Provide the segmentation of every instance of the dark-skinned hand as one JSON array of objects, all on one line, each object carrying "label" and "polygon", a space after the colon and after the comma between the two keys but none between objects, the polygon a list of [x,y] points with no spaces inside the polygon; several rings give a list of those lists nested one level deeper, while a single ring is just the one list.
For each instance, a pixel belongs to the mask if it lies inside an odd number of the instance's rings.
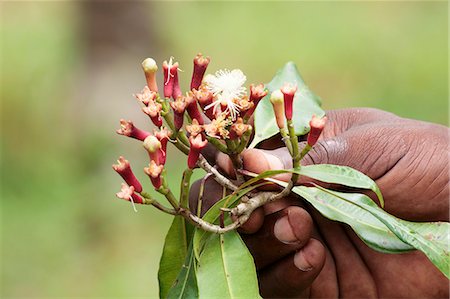
[{"label": "dark-skinned hand", "polygon": [[[397,254],[383,254],[368,248],[347,225],[327,220],[296,196],[292,196],[269,204],[256,210],[240,230],[242,236],[255,260],[262,297],[283,298],[400,298],[449,298],[449,280],[419,251]],[[385,210],[400,218],[413,221],[449,221],[449,129],[443,126],[404,118],[376,109],[355,109],[328,111],[328,122],[318,142],[303,160],[302,165],[326,163],[353,167],[371,177],[379,185],[385,200]],[[291,158],[286,148],[281,145],[278,137],[266,142],[264,150],[250,149],[242,154],[245,170],[258,173],[271,169],[292,168]],[[204,211],[222,196],[222,188],[210,177],[206,180],[204,198]],[[233,172],[231,164],[225,155],[219,154],[212,157],[218,167],[231,176]],[[195,206],[200,183],[196,182],[191,190],[191,205]],[[288,180],[291,175],[278,175],[277,179]],[[305,183],[305,178],[300,178],[298,184]]]}]

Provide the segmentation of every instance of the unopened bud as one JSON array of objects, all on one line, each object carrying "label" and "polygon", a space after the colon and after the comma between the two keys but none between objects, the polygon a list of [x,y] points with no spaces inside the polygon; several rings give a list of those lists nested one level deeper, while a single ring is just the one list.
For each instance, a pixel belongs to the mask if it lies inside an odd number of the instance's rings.
[{"label": "unopened bud", "polygon": [[171,102],[170,103],[171,106],[174,112],[174,121],[175,127],[177,131],[183,126],[184,114],[185,111],[187,107],[187,103],[183,97],[178,97],[175,101]]},{"label": "unopened bud", "polygon": [[121,128],[115,132],[119,133],[118,134],[130,137],[143,141],[146,137],[150,135],[150,133],[139,129],[135,127],[132,121],[127,121],[121,118],[120,122]]},{"label": "unopened bud", "polygon": [[203,86],[202,86],[197,90],[193,90],[194,97],[198,100],[197,101],[207,117],[210,119],[214,119],[215,115],[214,117],[213,109],[205,109],[206,106],[210,105],[213,101],[213,93],[209,90]]},{"label": "unopened bud", "polygon": [[164,84],[164,96],[165,98],[169,98],[172,97],[173,91],[173,74],[171,73],[171,69],[168,62],[164,60],[163,64]]},{"label": "unopened bud", "polygon": [[143,145],[149,154],[151,160],[157,162],[155,163],[160,164],[160,156],[159,149],[160,151],[162,145],[158,138],[152,135],[150,135],[144,140]]},{"label": "unopened bud", "polygon": [[186,126],[186,130],[190,135],[194,137],[198,135],[204,130],[203,126],[199,124],[199,122],[195,119],[193,119],[191,124]]},{"label": "unopened bud", "polygon": [[178,62],[176,62],[172,65],[171,69],[171,73],[173,76],[173,87],[172,98],[175,99],[181,96],[182,96],[181,88],[180,88],[178,76],[178,66],[179,68]]},{"label": "unopened bud", "polygon": [[321,118],[317,117],[318,116],[313,115],[311,120],[309,124],[310,124],[310,131],[307,138],[307,144],[312,147],[314,145],[315,145],[322,132],[327,120],[327,117],[325,116]]},{"label": "unopened bud", "polygon": [[131,169],[130,162],[123,157],[121,155],[117,161],[119,163],[117,164],[112,165],[113,169],[121,176],[128,185],[133,186],[136,191],[136,192],[140,193],[142,190],[142,186],[138,180]]},{"label": "unopened bud", "polygon": [[190,147],[188,157],[188,167],[191,169],[195,168],[197,161],[198,161],[201,150],[206,146],[208,142],[207,140],[203,140],[203,136],[200,134],[196,135],[198,136],[190,136],[189,140],[190,144]]},{"label": "unopened bud", "polygon": [[155,101],[156,96],[156,92],[150,90],[148,86],[145,86],[141,92],[142,93],[137,93],[133,95],[133,96],[145,105],[147,105],[151,102]]},{"label": "unopened bud", "polygon": [[188,92],[186,96],[185,97],[185,101],[187,104],[187,111],[192,120],[193,119],[197,120],[198,123],[202,125],[204,123],[203,118],[198,108],[197,101],[193,93],[194,92]]},{"label": "unopened bud", "polygon": [[142,108],[142,111],[149,116],[154,125],[158,127],[161,127],[163,123],[162,116],[161,118],[162,105],[159,103],[154,102],[150,102],[148,105],[148,106]]},{"label": "unopened bud", "polygon": [[250,100],[253,104],[253,107],[248,110],[244,116],[248,119],[254,112],[261,99],[265,97],[266,96],[268,92],[265,88],[263,84],[254,85],[252,84],[249,89],[250,89]]},{"label": "unopened bud", "polygon": [[276,91],[272,92],[270,100],[273,106],[274,112],[276,119],[277,125],[279,129],[283,129],[285,126],[284,104],[284,98],[283,93],[279,90],[274,90]]},{"label": "unopened bud", "polygon": [[202,82],[204,74],[210,61],[210,57],[204,57],[200,52],[193,60],[194,64],[194,68],[191,82],[190,89],[198,89]]},{"label": "unopened bud", "polygon": [[151,58],[146,58],[142,63],[142,67],[144,71],[147,83],[148,86],[150,90],[154,92],[158,92],[158,90],[156,80],[156,73],[158,69],[157,65],[155,60]]},{"label": "unopened bud", "polygon": [[284,103],[286,119],[291,120],[293,115],[293,102],[295,94],[297,90],[297,85],[294,85],[287,83],[281,88],[281,92],[283,93],[284,97]]},{"label": "unopened bud", "polygon": [[230,135],[230,139],[240,138],[244,133],[248,131],[252,127],[249,125],[244,123],[242,118],[238,118],[235,123],[231,126]]},{"label": "unopened bud", "polygon": [[144,172],[149,176],[153,185],[155,189],[159,189],[161,187],[162,183],[161,174],[163,170],[164,166],[162,165],[157,165],[157,164],[154,160],[150,161],[149,166],[144,168]]}]

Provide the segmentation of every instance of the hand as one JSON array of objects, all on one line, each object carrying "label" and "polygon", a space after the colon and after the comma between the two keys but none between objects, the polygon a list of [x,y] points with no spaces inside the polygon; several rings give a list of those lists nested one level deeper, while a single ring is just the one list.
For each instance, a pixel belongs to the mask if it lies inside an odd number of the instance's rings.
[{"label": "hand", "polygon": [[[376,297],[448,297],[448,281],[423,254],[417,251],[395,255],[379,253],[369,248],[346,226],[326,219],[304,204],[298,197],[292,196],[261,207],[253,213],[250,219],[241,229],[245,241],[255,259],[261,292],[264,297],[322,297],[326,298],[349,297],[369,298]],[[413,221],[449,221],[449,166],[448,162],[449,144],[449,131],[446,127],[413,120],[404,119],[389,113],[372,109],[347,109],[328,112],[329,120],[320,140],[303,160],[302,164],[321,164],[325,163],[350,166],[366,174],[376,181],[385,198],[385,209],[394,216]],[[249,150],[243,153],[244,169],[258,173],[271,169],[291,168],[291,158],[287,150],[277,142],[272,142],[270,150]],[[219,197],[213,193],[221,189],[210,178],[204,198],[210,200],[209,205]],[[216,158],[218,164],[225,172],[232,173],[231,165],[226,156],[219,154]],[[279,179],[289,180],[289,175],[280,175]]]}]

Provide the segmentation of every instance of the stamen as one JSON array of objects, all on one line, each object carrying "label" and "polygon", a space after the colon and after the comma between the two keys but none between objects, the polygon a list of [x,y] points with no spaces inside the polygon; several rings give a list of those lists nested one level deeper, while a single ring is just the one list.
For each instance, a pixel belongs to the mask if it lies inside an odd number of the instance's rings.
[{"label": "stamen", "polygon": [[134,212],[138,213],[136,212],[138,212],[135,205],[134,201],[132,197],[132,195],[130,195],[129,200],[130,198],[130,203],[131,201],[132,205]]}]

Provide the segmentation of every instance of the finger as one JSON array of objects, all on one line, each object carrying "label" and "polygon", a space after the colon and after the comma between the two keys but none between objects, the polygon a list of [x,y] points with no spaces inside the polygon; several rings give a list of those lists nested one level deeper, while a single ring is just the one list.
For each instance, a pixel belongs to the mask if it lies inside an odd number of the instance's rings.
[{"label": "finger", "polygon": [[[253,211],[249,218],[238,230],[240,233],[247,234],[252,234],[257,232],[262,226],[264,222],[264,218],[265,214],[263,207],[260,207]],[[232,216],[232,219],[235,220],[235,216]]]},{"label": "finger", "polygon": [[[223,188],[220,184],[216,182],[212,176],[208,176],[193,183],[190,189],[189,200],[190,208],[193,213],[197,214],[198,205],[201,204],[201,211],[200,215],[204,215],[216,202],[223,198]],[[203,193],[200,197],[200,192],[203,187]],[[231,193],[227,189],[227,194]]]},{"label": "finger", "polygon": [[254,258],[257,269],[261,269],[270,264],[278,260],[303,247],[310,238],[313,224],[311,217],[305,210],[299,207],[293,206],[277,213],[266,216],[264,223],[260,229],[256,233],[249,235],[243,235],[244,241],[252,254]]},{"label": "finger", "polygon": [[309,292],[309,288],[314,280],[320,272],[325,262],[326,256],[325,249],[319,240],[310,238],[304,247],[295,253],[288,256],[282,260],[262,271],[259,275],[261,294],[264,298],[279,297],[285,298],[294,297],[306,297]]}]

